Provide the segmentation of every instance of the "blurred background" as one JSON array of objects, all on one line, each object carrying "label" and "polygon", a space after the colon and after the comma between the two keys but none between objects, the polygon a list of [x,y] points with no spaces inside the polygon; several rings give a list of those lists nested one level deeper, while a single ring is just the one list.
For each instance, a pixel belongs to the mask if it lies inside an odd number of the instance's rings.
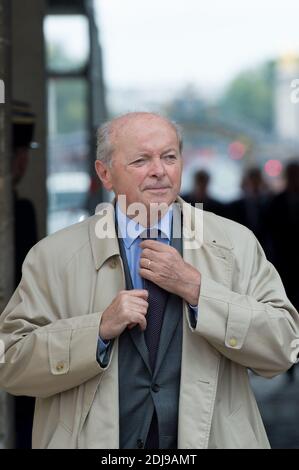
[{"label": "blurred background", "polygon": [[[299,287],[297,281],[299,226],[299,52],[298,7],[293,0],[260,1],[254,0],[246,4],[233,0],[222,2],[214,0],[154,0],[150,2],[136,0],[0,0],[0,312],[4,307],[20,279],[22,262],[31,246],[47,235],[92,215],[98,202],[112,198],[100,185],[94,171],[96,129],[104,121],[125,112],[142,110],[162,113],[182,126],[184,137],[184,171],[181,195],[190,203],[203,202],[206,209],[244,224],[256,234],[268,257],[279,271],[290,299],[299,309]],[[299,373],[295,366],[288,373],[269,381],[249,374],[272,446],[276,448],[299,448],[299,407],[297,397],[299,389]],[[33,400],[22,398],[15,399],[0,391],[0,447],[29,448]]]}]

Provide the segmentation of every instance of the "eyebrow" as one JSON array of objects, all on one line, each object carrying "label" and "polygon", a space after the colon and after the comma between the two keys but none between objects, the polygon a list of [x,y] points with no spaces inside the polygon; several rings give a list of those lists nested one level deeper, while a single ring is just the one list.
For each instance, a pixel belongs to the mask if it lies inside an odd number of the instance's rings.
[{"label": "eyebrow", "polygon": [[[163,155],[170,152],[175,152],[176,154],[177,150],[173,148],[169,148],[167,149],[160,154]],[[135,158],[143,157],[147,157],[150,156],[148,152],[146,151],[142,152]]]},{"label": "eyebrow", "polygon": [[171,147],[172,148],[166,149],[168,150],[163,151],[161,155],[162,155],[166,154],[164,153],[175,152],[176,154],[177,150]]},{"label": "eyebrow", "polygon": [[[128,164],[133,163],[137,160],[141,158],[151,158],[151,157],[147,151],[144,151],[137,155],[128,162]],[[161,153],[161,157],[162,156],[168,153],[172,152],[177,153],[177,151],[175,148],[171,147]]]}]

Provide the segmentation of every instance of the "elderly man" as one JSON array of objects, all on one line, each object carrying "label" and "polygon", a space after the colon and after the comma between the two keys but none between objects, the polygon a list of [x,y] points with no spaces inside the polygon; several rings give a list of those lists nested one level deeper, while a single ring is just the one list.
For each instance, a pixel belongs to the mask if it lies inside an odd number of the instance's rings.
[{"label": "elderly man", "polygon": [[267,448],[269,444],[257,406],[249,385],[247,369],[269,378],[288,369],[296,359],[299,327],[298,314],[288,300],[278,274],[267,260],[252,233],[243,226],[190,206],[178,197],[182,172],[181,139],[176,126],[160,116],[148,113],[130,113],[108,123],[99,130],[96,170],[105,188],[115,193],[115,202],[98,208],[96,215],[81,223],[61,231],[43,240],[30,251],[24,264],[22,281],[1,317],[1,338],[5,343],[5,361],[0,368],[0,385],[10,393],[37,396],[32,445],[37,448]]}]

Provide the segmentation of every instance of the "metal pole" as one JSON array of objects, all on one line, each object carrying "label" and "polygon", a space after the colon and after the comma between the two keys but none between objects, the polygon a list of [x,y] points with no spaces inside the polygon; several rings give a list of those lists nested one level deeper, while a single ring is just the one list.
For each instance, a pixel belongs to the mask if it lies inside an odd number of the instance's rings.
[{"label": "metal pole", "polygon": [[[10,297],[13,289],[14,268],[13,217],[12,202],[11,169],[10,106],[11,84],[11,0],[0,0],[0,79],[4,85],[4,103],[0,104],[0,254],[0,313],[1,313]],[[13,447],[13,428],[14,424],[13,413],[13,402],[12,397],[0,390],[0,448],[9,448]]]}]

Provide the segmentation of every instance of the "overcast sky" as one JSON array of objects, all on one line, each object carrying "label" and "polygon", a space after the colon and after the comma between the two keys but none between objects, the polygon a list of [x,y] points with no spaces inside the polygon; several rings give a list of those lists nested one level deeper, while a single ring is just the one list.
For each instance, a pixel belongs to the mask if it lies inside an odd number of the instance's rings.
[{"label": "overcast sky", "polygon": [[236,74],[241,70],[286,53],[299,53],[299,6],[297,0],[251,0],[246,2],[235,0],[95,0],[101,40],[104,55],[105,81],[109,87],[164,87],[169,85],[179,87],[192,83],[204,90],[217,92]]}]

